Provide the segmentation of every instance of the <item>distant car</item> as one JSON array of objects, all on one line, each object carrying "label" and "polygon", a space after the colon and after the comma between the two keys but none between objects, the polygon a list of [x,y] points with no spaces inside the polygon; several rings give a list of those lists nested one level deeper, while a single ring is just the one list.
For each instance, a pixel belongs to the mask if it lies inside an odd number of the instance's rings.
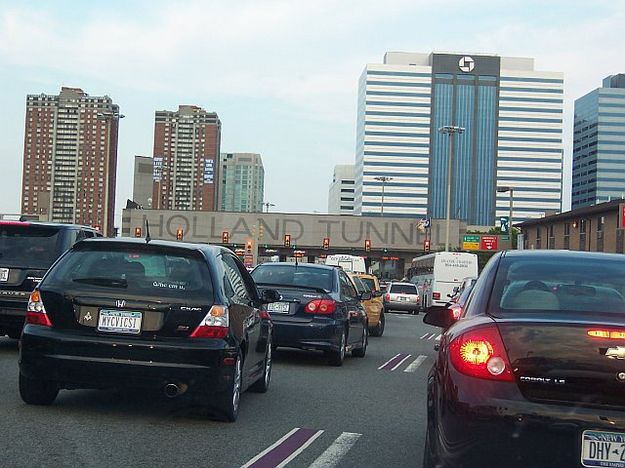
[{"label": "distant car", "polygon": [[474,284],[471,284],[465,288],[455,300],[456,301],[451,302],[447,308],[449,310],[451,317],[454,321],[459,320],[464,312],[466,304],[472,290]]},{"label": "distant car", "polygon": [[169,398],[185,394],[195,403],[216,409],[227,421],[234,421],[238,416],[240,395],[247,388],[260,392],[268,391],[272,366],[271,321],[267,313],[260,310],[262,304],[280,299],[276,290],[266,289],[261,297],[252,279],[238,258],[228,249],[206,245],[136,239],[94,239],[78,243],[54,265],[31,295],[21,340],[19,386],[21,397],[27,404],[50,405],[62,388],[160,388]]},{"label": "distant car", "polygon": [[391,282],[388,286],[386,292],[383,296],[384,312],[387,312],[392,310],[401,311],[406,311],[413,314],[418,314],[421,306],[419,293],[415,284],[407,282]]},{"label": "distant car", "polygon": [[[385,328],[385,317],[383,311],[383,305],[382,292],[377,277],[368,274],[358,273],[350,273],[349,275],[355,282],[359,293],[370,292],[372,297],[368,300],[362,301],[367,313],[369,331],[372,336],[378,337],[382,336]],[[359,290],[358,286],[359,282],[363,285]]]},{"label": "distant car", "polygon": [[0,336],[5,335],[18,340],[24,325],[24,319],[30,294],[42,279],[45,273],[58,257],[75,243],[83,239],[103,236],[97,229],[84,226],[68,224],[10,221],[0,221]]},{"label": "distant car", "polygon": [[469,277],[463,279],[459,286],[454,288],[447,305],[448,306],[454,303],[457,303],[460,297],[466,289],[470,289],[477,280],[477,277]]},{"label": "distant car", "polygon": [[625,467],[625,289],[625,256],[618,254],[546,250],[499,252],[489,261],[474,286],[462,315],[454,321],[447,310],[433,309],[423,318],[426,323],[444,328],[437,357],[428,377],[427,422],[423,467],[530,467],[534,468]]},{"label": "distant car", "polygon": [[320,264],[294,263],[264,263],[255,268],[251,274],[261,291],[267,288],[275,288],[283,298],[279,301],[268,305],[267,309],[271,315],[274,327],[274,346],[324,351],[331,365],[339,366],[343,364],[346,352],[351,351],[353,356],[364,358],[368,342],[367,315],[360,301],[372,298],[370,292],[358,294],[349,276],[340,268]]}]

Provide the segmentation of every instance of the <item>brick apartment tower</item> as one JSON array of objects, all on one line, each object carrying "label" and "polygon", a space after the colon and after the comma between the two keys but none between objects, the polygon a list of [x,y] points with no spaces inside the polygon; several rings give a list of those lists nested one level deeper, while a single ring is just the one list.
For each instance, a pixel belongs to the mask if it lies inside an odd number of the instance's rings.
[{"label": "brick apartment tower", "polygon": [[90,96],[80,89],[63,87],[59,95],[28,95],[25,126],[22,189],[22,214],[39,215],[42,220],[93,226],[100,228],[105,236],[113,235],[117,157],[119,107],[107,96]]},{"label": "brick apartment tower", "polygon": [[153,189],[152,209],[218,211],[219,193],[219,165],[221,124],[217,114],[192,105],[180,105],[177,111],[159,111],[155,113]]}]

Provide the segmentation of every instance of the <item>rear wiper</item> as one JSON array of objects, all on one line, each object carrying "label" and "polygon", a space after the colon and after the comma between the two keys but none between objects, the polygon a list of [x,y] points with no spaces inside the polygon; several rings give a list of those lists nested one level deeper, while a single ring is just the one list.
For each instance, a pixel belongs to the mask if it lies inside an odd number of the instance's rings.
[{"label": "rear wiper", "polygon": [[285,287],[297,289],[304,289],[313,290],[317,292],[326,294],[330,292],[330,291],[323,288],[313,286],[301,285],[286,284],[270,283],[257,282],[257,285],[276,287]]},{"label": "rear wiper", "polygon": [[114,287],[127,288],[128,284],[126,279],[115,278],[97,277],[85,277],[81,278],[75,278],[71,281],[82,283],[93,284],[93,285]]}]

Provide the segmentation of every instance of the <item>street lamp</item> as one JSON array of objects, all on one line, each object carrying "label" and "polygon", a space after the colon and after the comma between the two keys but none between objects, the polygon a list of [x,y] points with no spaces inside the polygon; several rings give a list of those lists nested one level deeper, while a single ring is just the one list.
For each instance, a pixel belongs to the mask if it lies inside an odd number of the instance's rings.
[{"label": "street lamp", "polygon": [[384,214],[384,205],[385,187],[385,183],[389,181],[393,180],[393,178],[388,176],[376,176],[378,177],[374,177],[374,179],[382,182],[382,188],[381,209],[381,216],[385,215]]},{"label": "street lamp", "polygon": [[105,169],[106,181],[104,189],[104,204],[103,229],[105,237],[109,235],[108,217],[109,205],[109,187],[111,178],[109,172],[109,164],[111,145],[110,147],[111,129],[112,121],[125,118],[125,115],[121,114],[117,109],[112,111],[102,112],[98,112],[96,116],[97,120],[106,121],[108,122],[106,133],[107,133],[106,138],[107,145],[105,159]]},{"label": "street lamp", "polygon": [[269,212],[269,208],[272,207],[277,206],[274,204],[269,202],[265,202],[264,204],[263,202],[263,206],[265,206],[267,214]]},{"label": "street lamp", "polygon": [[457,126],[443,126],[437,130],[443,134],[447,134],[449,138],[449,142],[447,184],[447,193],[446,216],[446,232],[445,251],[449,251],[449,241],[450,221],[451,199],[452,170],[454,150],[454,134],[462,134],[465,130],[465,128]]},{"label": "street lamp", "polygon": [[[509,202],[509,218],[508,222],[509,228],[509,234],[512,236],[512,230],[513,220],[512,221],[513,213],[513,187],[507,186],[500,186],[495,189],[499,193],[504,193],[508,192],[510,193]],[[512,238],[510,236],[510,238],[512,243]]]}]

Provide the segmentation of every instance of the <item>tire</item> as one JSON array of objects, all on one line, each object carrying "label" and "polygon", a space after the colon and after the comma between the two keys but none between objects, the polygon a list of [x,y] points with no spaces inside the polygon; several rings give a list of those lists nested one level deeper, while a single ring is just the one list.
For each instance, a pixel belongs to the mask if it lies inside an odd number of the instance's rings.
[{"label": "tire", "polygon": [[51,405],[56,398],[59,392],[59,388],[56,382],[31,378],[24,376],[20,371],[19,378],[19,392],[22,399],[25,403],[32,405],[39,405],[44,406]]},{"label": "tire", "polygon": [[274,348],[270,340],[268,341],[265,359],[264,364],[264,370],[261,378],[249,387],[250,391],[257,393],[266,393],[268,390],[270,384],[272,367],[272,352]]},{"label": "tire", "polygon": [[341,333],[340,345],[338,351],[331,351],[327,353],[328,363],[333,366],[342,366],[345,358],[346,333],[344,328]]},{"label": "tire", "polygon": [[235,422],[238,416],[241,393],[242,373],[242,359],[240,351],[237,355],[237,359],[233,369],[232,380],[228,386],[221,412],[225,420],[229,422]]},{"label": "tire", "polygon": [[368,343],[368,327],[365,326],[363,329],[363,335],[360,348],[354,349],[352,351],[352,356],[361,358],[365,357],[366,352]]},{"label": "tire", "polygon": [[372,336],[376,337],[380,337],[383,335],[385,327],[385,316],[383,312],[380,316],[377,326],[375,327],[371,333]]},{"label": "tire", "polygon": [[426,436],[424,444],[423,461],[422,468],[435,468],[442,467],[442,464],[436,461],[436,456],[434,453],[434,449],[432,439],[429,428],[426,432]]}]

